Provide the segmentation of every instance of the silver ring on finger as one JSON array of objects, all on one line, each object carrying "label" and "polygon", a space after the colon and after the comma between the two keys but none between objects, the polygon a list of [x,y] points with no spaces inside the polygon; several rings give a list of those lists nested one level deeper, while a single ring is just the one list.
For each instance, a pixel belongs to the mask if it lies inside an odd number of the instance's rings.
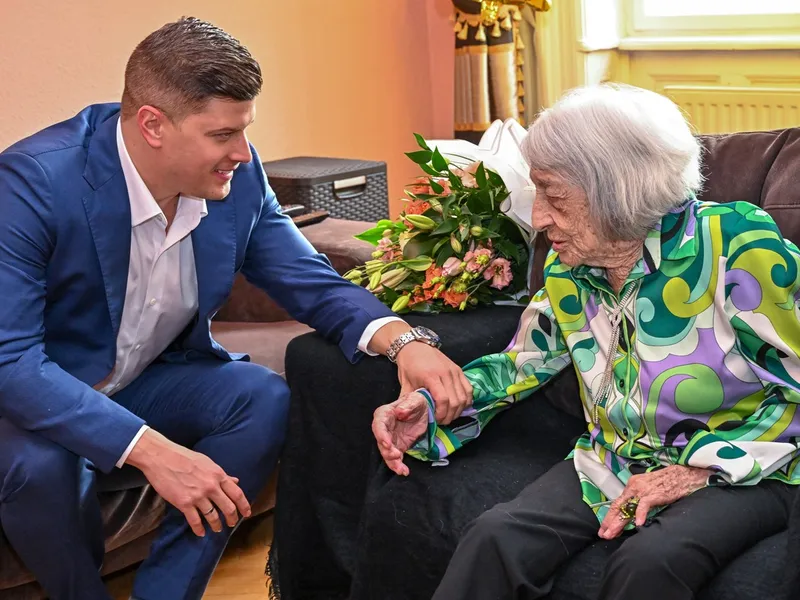
[{"label": "silver ring on finger", "polygon": [[203,516],[207,516],[214,512],[215,510],[214,506],[212,506],[207,510],[209,511],[202,512]]}]

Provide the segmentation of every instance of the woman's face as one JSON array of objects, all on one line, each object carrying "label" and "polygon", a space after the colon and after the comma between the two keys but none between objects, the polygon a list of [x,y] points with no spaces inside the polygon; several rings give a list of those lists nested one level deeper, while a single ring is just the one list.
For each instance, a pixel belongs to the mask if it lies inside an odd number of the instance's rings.
[{"label": "woman's face", "polygon": [[589,265],[598,265],[605,257],[603,251],[609,249],[595,220],[590,216],[588,201],[585,192],[554,172],[532,169],[531,178],[537,189],[532,211],[532,224],[535,229],[546,233],[562,263],[572,267],[582,264]]}]

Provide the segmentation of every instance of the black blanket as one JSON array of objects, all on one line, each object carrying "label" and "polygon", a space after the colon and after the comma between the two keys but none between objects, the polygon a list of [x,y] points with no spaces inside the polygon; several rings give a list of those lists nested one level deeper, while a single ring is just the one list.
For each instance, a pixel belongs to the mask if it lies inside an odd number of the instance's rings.
[{"label": "black blanket", "polygon": [[[269,567],[276,593],[284,600],[347,598],[354,600],[427,600],[432,594],[467,523],[492,505],[509,499],[566,455],[583,428],[574,372],[569,368],[529,400],[497,417],[479,439],[458,452],[446,468],[407,459],[412,471],[408,478],[394,477],[380,462],[369,427],[375,407],[394,400],[399,392],[395,367],[383,359],[367,359],[352,367],[335,347],[312,334],[293,340],[287,352],[287,376],[292,392],[289,436],[280,469],[274,540]],[[791,566],[800,555],[800,500],[793,515],[798,528],[766,539],[726,567],[699,597],[703,600],[800,599],[800,569]],[[502,351],[515,332],[521,308],[497,307],[467,313],[410,318],[411,324],[425,324],[440,333],[445,341],[444,351],[459,365],[489,353]],[[555,600],[588,600],[596,596],[605,561],[618,542],[598,541],[561,570],[551,597]],[[787,562],[787,539],[792,540]]]}]

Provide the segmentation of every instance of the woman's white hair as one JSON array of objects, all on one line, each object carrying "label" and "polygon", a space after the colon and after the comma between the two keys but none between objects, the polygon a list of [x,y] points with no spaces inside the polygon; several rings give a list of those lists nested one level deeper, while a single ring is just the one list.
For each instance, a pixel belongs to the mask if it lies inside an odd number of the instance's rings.
[{"label": "woman's white hair", "polygon": [[641,239],[668,212],[682,203],[690,192],[696,192],[702,183],[700,168],[700,147],[680,109],[670,99],[651,91],[622,84],[602,84],[578,88],[566,93],[554,106],[542,112],[530,127],[522,145],[522,153],[531,169],[553,171],[586,192],[590,208],[607,238],[619,240]]}]

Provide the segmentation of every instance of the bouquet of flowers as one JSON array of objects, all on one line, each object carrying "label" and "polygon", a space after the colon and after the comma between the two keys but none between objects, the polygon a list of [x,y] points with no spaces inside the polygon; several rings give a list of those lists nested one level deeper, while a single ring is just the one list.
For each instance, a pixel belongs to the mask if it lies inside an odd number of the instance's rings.
[{"label": "bouquet of flowers", "polygon": [[359,285],[364,285],[394,311],[402,314],[411,311],[430,313],[461,310],[482,304],[490,304],[498,300],[512,300],[527,291],[529,241],[527,233],[500,209],[509,192],[501,177],[481,162],[458,161],[459,157],[450,154],[446,159],[437,148],[431,150],[423,137],[415,133],[420,150],[406,154],[425,174],[405,188],[407,203],[398,220],[380,220],[375,227],[355,236],[376,246],[371,260],[345,274],[345,278]]}]

